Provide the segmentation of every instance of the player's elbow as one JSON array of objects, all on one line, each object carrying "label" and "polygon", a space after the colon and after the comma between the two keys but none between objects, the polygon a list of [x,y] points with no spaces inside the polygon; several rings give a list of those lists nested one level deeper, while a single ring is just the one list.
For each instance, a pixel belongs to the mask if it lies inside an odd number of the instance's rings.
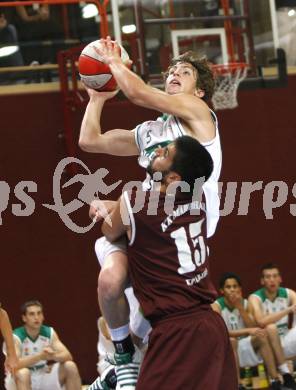
[{"label": "player's elbow", "polygon": [[84,136],[83,136],[79,138],[78,144],[81,150],[91,153],[104,153],[105,151],[103,142],[98,142],[98,139],[96,138],[92,138]]},{"label": "player's elbow", "polygon": [[80,137],[79,140],[78,144],[81,150],[88,152],[91,146],[91,144],[90,140],[85,137]]}]

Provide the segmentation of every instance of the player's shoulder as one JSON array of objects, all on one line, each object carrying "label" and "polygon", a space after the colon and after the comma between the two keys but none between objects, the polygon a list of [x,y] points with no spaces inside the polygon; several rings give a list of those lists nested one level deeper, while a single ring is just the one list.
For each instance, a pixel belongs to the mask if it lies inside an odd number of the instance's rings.
[{"label": "player's shoulder", "polygon": [[279,287],[277,295],[277,297],[282,298],[288,298],[288,297],[291,293],[292,290],[289,289],[284,287]]},{"label": "player's shoulder", "polygon": [[39,335],[46,338],[50,339],[51,338],[54,331],[55,330],[51,327],[46,325],[42,325],[40,329]]},{"label": "player's shoulder", "polygon": [[22,343],[28,336],[26,330],[24,326],[20,326],[22,327],[19,327],[13,330],[13,335]]},{"label": "player's shoulder", "polygon": [[222,297],[217,298],[214,303],[222,310],[226,308],[225,298],[221,296]]},{"label": "player's shoulder", "polygon": [[250,294],[250,298],[254,297],[258,299],[262,302],[263,302],[267,299],[264,288],[261,288],[257,290]]}]

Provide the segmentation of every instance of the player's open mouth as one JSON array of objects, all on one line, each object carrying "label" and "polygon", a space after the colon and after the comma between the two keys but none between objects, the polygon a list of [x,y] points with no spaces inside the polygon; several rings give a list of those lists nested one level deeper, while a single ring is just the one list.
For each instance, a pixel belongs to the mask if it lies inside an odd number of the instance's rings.
[{"label": "player's open mouth", "polygon": [[179,85],[180,87],[181,83],[179,81],[174,79],[175,80],[170,81],[170,83],[168,84],[173,85]]}]

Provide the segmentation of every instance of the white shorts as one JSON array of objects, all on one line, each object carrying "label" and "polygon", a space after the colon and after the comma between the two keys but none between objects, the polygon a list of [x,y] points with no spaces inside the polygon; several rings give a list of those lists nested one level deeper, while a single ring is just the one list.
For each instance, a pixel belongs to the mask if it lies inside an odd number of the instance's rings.
[{"label": "white shorts", "polygon": [[98,260],[101,267],[103,267],[105,260],[111,253],[119,251],[125,253],[126,255],[127,251],[127,242],[125,238],[122,238],[113,243],[109,242],[105,237],[106,236],[103,236],[95,241],[95,252]]},{"label": "white shorts", "polygon": [[[141,312],[139,303],[135,295],[132,287],[125,288],[125,294],[129,304],[130,310],[130,325],[132,332],[142,339],[145,339],[147,335],[151,329],[150,323],[145,319]],[[95,245],[95,251],[101,268],[104,264],[105,260],[111,253],[119,251],[127,254],[127,243],[125,238],[122,238],[113,243],[109,242],[104,236],[96,240]]]},{"label": "white shorts", "polygon": [[[65,386],[61,386],[59,380],[59,363],[56,363],[51,366],[50,372],[47,366],[44,367],[31,372],[31,376],[32,390],[63,390]],[[12,376],[8,374],[5,379],[5,388],[8,390],[17,390],[15,382]]]},{"label": "white shorts", "polygon": [[238,352],[240,367],[248,367],[256,366],[261,363],[263,362],[263,361],[259,353],[256,353],[256,352],[253,347],[251,341],[251,336],[248,336],[238,341]]},{"label": "white shorts", "polygon": [[288,358],[296,357],[296,326],[291,329],[289,329],[287,333],[285,335],[281,336],[282,347],[283,347],[285,357]]}]

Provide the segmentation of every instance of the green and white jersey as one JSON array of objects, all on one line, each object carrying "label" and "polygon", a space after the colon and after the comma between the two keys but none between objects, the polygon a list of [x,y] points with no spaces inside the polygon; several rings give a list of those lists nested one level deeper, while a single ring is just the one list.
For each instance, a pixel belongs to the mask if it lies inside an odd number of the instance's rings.
[{"label": "green and white jersey", "polygon": [[[256,291],[251,295],[257,297],[261,302],[264,314],[270,314],[279,312],[285,309],[291,305],[290,300],[289,293],[289,289],[281,287],[278,290],[276,298],[272,301],[268,299],[265,293],[265,289],[263,288]],[[287,315],[282,318],[276,323],[277,327],[278,327],[279,335],[283,335],[287,333],[288,329],[288,323],[289,319]]]},{"label": "green and white jersey", "polygon": [[[28,334],[24,326],[17,328],[13,330],[14,337],[19,341],[21,348],[21,357],[32,356],[42,352],[44,348],[51,345],[53,332],[53,328],[48,326],[42,325],[38,336],[36,339],[32,339]],[[31,368],[40,368],[46,365],[46,361],[39,361]]]},{"label": "green and white jersey", "polygon": [[[181,121],[175,116],[165,114],[154,121],[147,121],[138,125],[135,129],[135,140],[140,152],[138,161],[140,166],[146,168],[155,155],[155,150],[159,147],[164,147],[176,139],[184,135],[188,135],[182,125]],[[213,160],[214,165],[212,174],[208,180],[204,183],[203,188],[206,200],[207,216],[207,226],[208,238],[214,234],[219,218],[219,213],[220,201],[218,193],[218,180],[220,175],[222,163],[222,155],[217,117],[214,112],[210,110],[216,130],[216,135],[214,139],[208,142],[202,144],[210,154]],[[153,189],[153,181],[148,174],[143,184],[143,191]]]},{"label": "green and white jersey", "polygon": [[[221,310],[221,314],[224,320],[229,331],[237,330],[241,329],[246,328],[246,326],[242,318],[238,309],[236,308],[231,308],[226,304],[225,299],[224,297],[220,297],[214,302],[219,306]],[[247,309],[248,303],[246,299],[243,299],[243,305],[245,310]]]}]

